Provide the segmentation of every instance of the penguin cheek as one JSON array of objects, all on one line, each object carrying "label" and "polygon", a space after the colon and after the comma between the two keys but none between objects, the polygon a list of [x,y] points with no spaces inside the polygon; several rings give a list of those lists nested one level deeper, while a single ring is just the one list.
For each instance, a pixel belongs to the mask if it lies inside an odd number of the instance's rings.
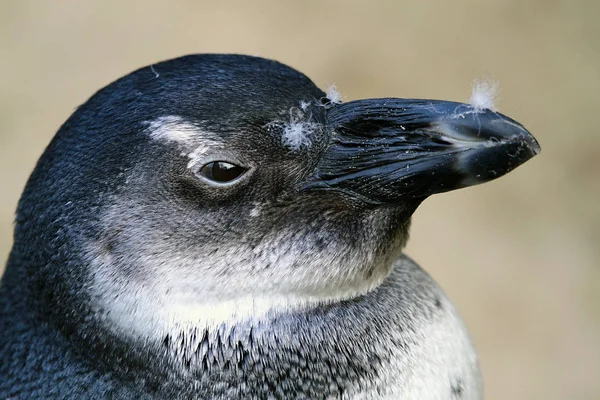
[{"label": "penguin cheek", "polygon": [[392,264],[398,257],[407,240],[409,223],[403,216],[407,215],[407,211],[389,207],[371,208],[360,207],[360,203],[349,202],[331,193],[323,198],[315,199],[305,208],[287,208],[287,214],[291,216],[276,228],[283,232],[295,230],[292,242],[298,253],[305,255],[301,259],[307,263],[302,269],[310,271],[310,276],[305,280],[326,291],[333,290],[341,293],[354,290],[361,292],[381,281],[390,272]]}]

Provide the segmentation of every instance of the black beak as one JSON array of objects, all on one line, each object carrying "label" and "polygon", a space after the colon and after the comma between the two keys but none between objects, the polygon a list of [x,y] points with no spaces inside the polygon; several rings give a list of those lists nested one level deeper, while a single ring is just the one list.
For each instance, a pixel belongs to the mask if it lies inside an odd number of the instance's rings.
[{"label": "black beak", "polygon": [[503,115],[488,109],[478,110],[467,104],[444,101],[389,98],[361,100],[336,105],[327,111],[327,129],[330,135],[328,146],[319,161],[314,174],[304,185],[305,189],[338,190],[375,204],[388,203],[405,199],[423,199],[431,195],[490,181],[507,173],[539,153],[541,148],[534,137],[519,123]]}]

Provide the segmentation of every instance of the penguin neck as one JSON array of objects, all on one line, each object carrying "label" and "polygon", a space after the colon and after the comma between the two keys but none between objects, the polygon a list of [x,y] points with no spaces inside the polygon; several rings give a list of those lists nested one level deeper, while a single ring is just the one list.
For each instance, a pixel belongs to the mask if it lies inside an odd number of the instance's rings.
[{"label": "penguin neck", "polygon": [[[242,326],[252,327],[262,325],[285,316],[306,314],[322,308],[333,306],[366,296],[382,284],[391,270],[385,274],[379,275],[361,285],[346,289],[309,295],[287,294],[262,294],[245,295],[231,299],[199,302],[195,299],[178,299],[178,301],[164,301],[151,293],[140,290],[130,296],[120,296],[119,301],[111,304],[110,318],[104,320],[109,330],[121,337],[127,337],[132,340],[158,343],[162,343],[170,338],[181,337],[187,342],[186,334],[192,336],[208,332],[219,332],[225,334]],[[200,336],[194,340],[201,340]]]},{"label": "penguin neck", "polygon": [[[217,387],[219,382],[227,381],[227,377],[242,374],[247,377],[247,385],[263,385],[253,380],[277,368],[282,360],[295,361],[300,364],[292,366],[294,370],[303,371],[307,368],[324,368],[328,365],[340,367],[339,371],[329,371],[334,376],[341,376],[350,371],[358,371],[357,381],[374,375],[379,366],[373,365],[364,354],[369,353],[386,360],[393,345],[387,341],[388,331],[396,329],[394,324],[388,324],[389,319],[400,319],[401,310],[397,303],[398,278],[393,273],[370,292],[349,298],[290,303],[287,297],[280,302],[269,299],[247,299],[253,305],[246,307],[241,304],[230,305],[240,312],[237,316],[214,320],[210,323],[195,324],[181,323],[171,325],[168,331],[156,330],[151,337],[133,337],[122,330],[98,333],[103,342],[98,353],[116,374],[126,380],[143,377],[149,385],[154,379],[165,387],[172,384],[177,391],[190,389],[190,380]],[[219,306],[231,311],[230,306],[216,305],[210,311],[208,304],[202,311],[220,315]],[[119,354],[121,362],[115,363],[114,354]],[[356,338],[369,337],[368,341],[362,342]],[[371,337],[373,332],[378,332],[377,337]],[[346,357],[355,353],[358,357]],[[365,343],[364,349],[358,343]]]}]

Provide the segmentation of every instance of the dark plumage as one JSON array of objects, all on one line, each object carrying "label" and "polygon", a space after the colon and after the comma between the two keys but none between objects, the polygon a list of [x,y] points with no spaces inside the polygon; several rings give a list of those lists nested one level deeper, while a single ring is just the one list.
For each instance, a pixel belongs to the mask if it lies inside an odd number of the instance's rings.
[{"label": "dark plumage", "polygon": [[445,295],[424,271],[402,254],[412,212],[429,195],[495,179],[529,159],[540,150],[534,138],[518,123],[498,113],[457,103],[430,100],[374,99],[335,104],[303,74],[274,61],[239,55],[191,55],[140,69],[101,89],[66,121],[39,160],[18,206],[14,244],[0,289],[0,398],[160,398],[245,399],[392,398],[396,399],[481,398],[478,362],[464,327]]}]

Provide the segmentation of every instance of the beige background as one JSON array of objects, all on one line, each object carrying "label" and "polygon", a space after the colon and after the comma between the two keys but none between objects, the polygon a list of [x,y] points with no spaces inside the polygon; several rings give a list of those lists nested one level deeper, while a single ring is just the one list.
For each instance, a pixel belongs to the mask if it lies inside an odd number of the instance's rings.
[{"label": "beige background", "polygon": [[540,139],[542,154],[503,179],[484,185],[430,198],[416,213],[408,252],[440,282],[461,311],[479,350],[489,399],[600,399],[600,211],[600,135],[598,131],[600,83],[600,1],[469,1],[248,1],[235,4],[215,1],[141,2],[99,1],[29,1],[3,0],[0,4],[0,179],[0,259],[5,259],[10,248],[13,212],[30,170],[60,124],[97,89],[133,69],[163,59],[194,52],[240,52],[277,59],[303,71],[323,88],[335,82],[345,99],[386,96],[467,100],[473,79],[489,77],[501,81],[500,110],[525,124]]}]

